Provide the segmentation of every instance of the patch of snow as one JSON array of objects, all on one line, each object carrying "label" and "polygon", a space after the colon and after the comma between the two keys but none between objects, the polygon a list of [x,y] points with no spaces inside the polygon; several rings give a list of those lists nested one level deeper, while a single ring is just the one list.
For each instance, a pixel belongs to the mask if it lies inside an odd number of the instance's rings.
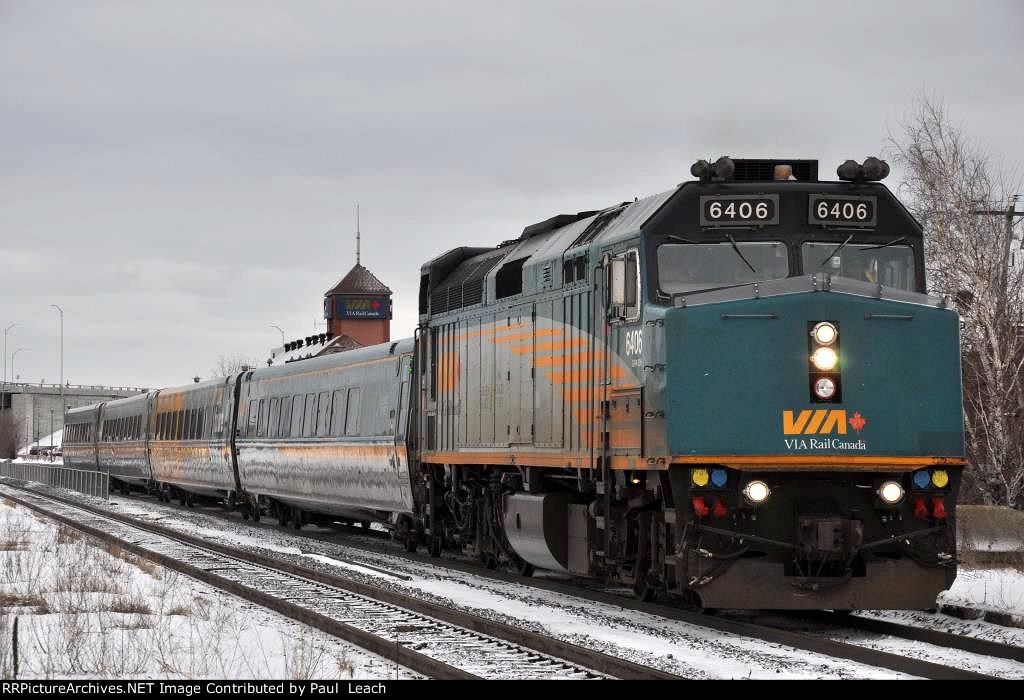
[{"label": "patch of snow", "polygon": [[952,587],[940,594],[938,602],[943,605],[954,605],[983,610],[1001,612],[1024,616],[1024,573],[1008,567],[985,569],[960,569]]},{"label": "patch of snow", "polygon": [[[227,594],[114,547],[102,545],[6,499],[0,505],[0,596],[3,600],[0,637],[10,640],[13,616],[19,617],[19,678],[98,678],[153,677],[172,679],[221,678],[237,679],[268,678],[413,678],[418,676],[395,664],[310,627]],[[5,644],[0,652],[0,675],[12,677],[10,647]]]}]

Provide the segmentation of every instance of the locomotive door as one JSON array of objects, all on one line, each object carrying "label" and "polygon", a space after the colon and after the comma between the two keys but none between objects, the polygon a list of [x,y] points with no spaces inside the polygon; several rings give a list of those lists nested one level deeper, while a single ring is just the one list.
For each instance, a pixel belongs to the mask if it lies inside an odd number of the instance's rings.
[{"label": "locomotive door", "polygon": [[496,339],[504,348],[502,354],[506,359],[505,372],[509,390],[507,429],[509,444],[532,443],[534,430],[534,350],[535,336],[533,303],[512,308],[510,318],[510,328],[505,336]]},{"label": "locomotive door", "polygon": [[410,483],[408,447],[412,442],[407,433],[410,428],[410,402],[411,374],[413,359],[413,354],[405,354],[398,357],[397,368],[400,379],[399,391],[395,408],[394,433],[394,444],[390,451],[389,459],[404,493],[410,493]]},{"label": "locomotive door", "polygon": [[604,387],[602,407],[602,453],[613,465],[618,457],[628,457],[634,466],[643,452],[643,385],[635,377],[633,364],[641,363],[643,352],[643,339],[638,251],[632,249],[609,258],[608,291],[606,298],[607,311],[603,320],[605,361],[603,365],[602,382]]}]

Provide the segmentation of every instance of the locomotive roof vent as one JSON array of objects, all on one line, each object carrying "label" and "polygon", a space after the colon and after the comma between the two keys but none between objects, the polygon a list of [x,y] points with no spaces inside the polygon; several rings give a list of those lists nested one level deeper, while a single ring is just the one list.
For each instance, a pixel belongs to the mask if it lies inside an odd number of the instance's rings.
[{"label": "locomotive roof vent", "polygon": [[[818,179],[818,160],[777,158],[769,159],[735,159],[723,156],[712,164],[705,160],[697,161],[691,168],[691,174],[703,182],[720,181],[728,181],[747,182],[784,180],[814,181]],[[786,177],[779,177],[784,172]]]},{"label": "locomotive roof vent", "polygon": [[597,214],[599,210],[584,211],[573,214],[559,214],[541,222],[525,227],[519,240],[525,240],[537,235],[559,228],[560,228]]},{"label": "locomotive roof vent", "polygon": [[777,166],[789,166],[792,177],[799,181],[818,181],[818,161],[803,159],[735,159],[735,174],[733,180],[738,181],[775,181]]}]

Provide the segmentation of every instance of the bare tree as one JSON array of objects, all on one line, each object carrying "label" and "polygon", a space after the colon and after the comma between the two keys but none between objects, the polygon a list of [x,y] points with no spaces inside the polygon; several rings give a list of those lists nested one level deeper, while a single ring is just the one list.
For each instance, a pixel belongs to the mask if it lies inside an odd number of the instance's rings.
[{"label": "bare tree", "polygon": [[1020,192],[1020,177],[1003,173],[981,144],[967,137],[961,128],[952,123],[944,104],[935,98],[921,97],[903,124],[902,135],[890,137],[890,155],[905,175],[901,190],[914,214],[924,225],[929,289],[954,298],[961,316],[962,367],[969,467],[965,473],[965,496],[990,504],[1024,507],[1024,252],[1017,250],[1004,217],[979,213],[1006,207],[1013,193]]},{"label": "bare tree", "polygon": [[229,376],[236,373],[257,367],[262,363],[257,359],[247,358],[241,355],[237,355],[227,356],[221,355],[210,372],[212,378],[219,378]]},{"label": "bare tree", "polygon": [[16,455],[18,449],[21,445],[22,431],[22,422],[15,417],[12,411],[8,410],[0,413],[0,459],[13,459]]}]

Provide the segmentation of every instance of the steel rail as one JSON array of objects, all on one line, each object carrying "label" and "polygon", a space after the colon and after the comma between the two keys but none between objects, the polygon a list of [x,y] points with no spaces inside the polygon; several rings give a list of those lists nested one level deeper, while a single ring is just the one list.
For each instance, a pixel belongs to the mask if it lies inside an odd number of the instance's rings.
[{"label": "steel rail", "polygon": [[[391,605],[524,648],[606,676],[623,679],[651,679],[680,680],[684,677],[606,654],[531,631],[401,593],[372,586],[350,579],[329,574],[285,561],[198,538],[173,529],[67,499],[5,482],[6,486],[170,539],[296,577],[306,579]],[[215,574],[169,558],[129,542],[120,545],[135,553],[291,617],[293,612],[304,619],[295,618],[431,677],[440,678],[473,678],[477,677],[448,666],[422,654],[403,648],[390,639],[368,638],[363,631],[301,608],[259,591],[240,586]],[[110,541],[112,535],[51,512],[7,492],[4,496],[105,541]],[[393,658],[396,647],[402,658]],[[220,585],[223,580],[230,588]]]},{"label": "steel rail", "polygon": [[[374,554],[385,553],[419,563],[441,566],[492,580],[518,584],[615,606],[706,628],[761,640],[924,678],[938,680],[975,679],[996,679],[990,675],[954,668],[942,664],[901,656],[896,654],[765,625],[722,617],[715,617],[663,604],[643,602],[626,596],[564,582],[528,577],[513,573],[486,569],[482,566],[450,558],[436,558],[393,548],[375,549],[363,544],[346,542],[345,545]],[[326,542],[319,534],[288,530],[288,534],[300,536],[318,542]],[[239,524],[222,511],[202,510],[203,514]],[[246,525],[278,530],[274,524],[250,522]],[[447,607],[415,599],[423,605],[450,611]],[[1004,654],[1011,654],[1019,648],[1001,644]],[[365,585],[342,578],[347,583],[359,586]],[[96,510],[104,515],[113,515],[101,509]],[[986,653],[985,655],[1015,658],[1008,656]],[[274,559],[280,564],[294,565]],[[520,629],[506,625],[511,631]],[[146,502],[146,498],[138,497],[139,501]],[[371,531],[366,534],[377,539]],[[315,572],[319,576],[331,576]]]}]

